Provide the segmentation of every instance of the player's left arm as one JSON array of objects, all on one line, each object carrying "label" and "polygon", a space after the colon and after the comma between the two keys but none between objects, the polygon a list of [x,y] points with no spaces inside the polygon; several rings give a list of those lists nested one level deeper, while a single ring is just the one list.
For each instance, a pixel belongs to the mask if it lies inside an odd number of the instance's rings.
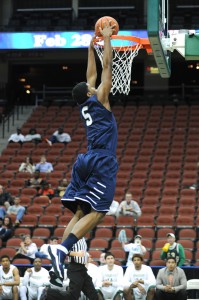
[{"label": "player's left arm", "polygon": [[88,55],[87,70],[86,74],[87,82],[91,87],[95,88],[97,76],[97,72],[95,56],[94,50],[94,46],[93,42],[95,37],[94,35],[93,38],[91,40],[90,45],[88,51]]},{"label": "player's left arm", "polygon": [[14,281],[6,282],[0,285],[9,286],[19,286],[20,282],[20,278],[18,269],[15,267],[13,270]]},{"label": "player's left arm", "polygon": [[103,66],[101,78],[101,83],[98,88],[97,91],[97,97],[100,102],[108,109],[110,110],[109,98],[109,94],[112,86],[112,50],[110,38],[112,34],[113,30],[113,26],[107,25],[109,26],[104,26],[103,30],[100,27],[101,34],[103,35],[104,39],[104,45],[103,62]]}]

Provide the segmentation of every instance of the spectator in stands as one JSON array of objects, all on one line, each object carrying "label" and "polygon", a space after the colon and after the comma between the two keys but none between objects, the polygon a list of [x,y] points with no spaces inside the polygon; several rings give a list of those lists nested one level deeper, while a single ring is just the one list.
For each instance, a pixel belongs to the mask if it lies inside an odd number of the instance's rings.
[{"label": "spectator in stands", "polygon": [[106,263],[104,266],[100,266],[98,269],[98,279],[100,284],[99,288],[103,295],[103,297],[99,297],[100,300],[103,299],[113,299],[117,300],[122,299],[123,289],[122,285],[123,279],[123,269],[122,267],[115,264],[114,265],[115,259],[114,255],[110,252],[105,253],[105,259]]},{"label": "spectator in stands", "polygon": [[119,207],[119,203],[115,200],[112,201],[108,214],[107,212],[106,215],[111,215],[116,216],[117,215],[117,211]]},{"label": "spectator in stands", "polygon": [[129,252],[128,258],[127,261],[127,266],[133,265],[133,263],[132,258],[134,254],[138,253],[140,253],[143,257],[147,250],[146,249],[142,244],[142,237],[140,235],[136,235],[134,239],[134,243],[128,243],[122,242],[122,246],[125,252]]},{"label": "spectator in stands", "polygon": [[2,185],[0,185],[0,206],[2,206],[6,208],[4,209],[8,209],[8,207],[14,203],[13,199],[10,194],[11,193],[6,192],[6,190],[4,189]]},{"label": "spectator in stands", "polygon": [[19,172],[24,172],[28,173],[33,174],[35,170],[35,167],[33,163],[32,158],[28,156],[27,158],[26,156],[25,162],[22,162],[19,168]]},{"label": "spectator in stands", "polygon": [[33,188],[37,189],[38,191],[41,188],[44,182],[43,178],[41,177],[40,176],[40,171],[35,171],[32,178],[30,178],[27,182],[27,186]]},{"label": "spectator in stands", "polygon": [[16,253],[13,259],[18,258],[26,258],[30,260],[30,263],[34,263],[33,262],[35,258],[35,254],[38,250],[37,246],[36,244],[32,242],[30,235],[25,235],[23,238],[21,244],[20,242],[20,247],[18,251]]},{"label": "spectator in stands", "polygon": [[70,142],[71,142],[71,138],[69,134],[68,133],[64,133],[64,131],[63,127],[59,127],[57,131],[54,132],[50,139],[46,139],[47,143],[51,146],[53,145],[51,144],[58,143],[62,143],[66,144]]},{"label": "spectator in stands", "polygon": [[35,170],[38,171],[46,173],[49,173],[53,171],[53,167],[51,163],[46,161],[46,157],[43,155],[42,154],[40,162],[36,164]]},{"label": "spectator in stands", "polygon": [[124,275],[124,298],[125,300],[136,299],[145,300],[145,299],[149,300],[153,300],[155,292],[156,280],[152,270],[151,267],[143,264],[143,256],[140,254],[134,254],[132,258],[133,264],[132,266],[127,267],[126,271]]},{"label": "spectator in stands", "polygon": [[32,268],[28,268],[25,273],[22,282],[22,284],[19,289],[20,297],[21,300],[34,299],[40,299],[40,298],[45,287],[49,285],[49,280],[50,278],[49,273],[46,269],[42,267],[42,262],[40,258],[35,258],[33,263],[33,267]]},{"label": "spectator in stands", "polygon": [[3,241],[1,242],[6,242],[8,239],[12,237],[13,233],[13,226],[11,218],[9,216],[5,216],[4,220],[3,218],[2,226],[0,228],[0,239]]},{"label": "spectator in stands", "polygon": [[157,278],[156,287],[156,291],[155,296],[156,294],[156,300],[186,300],[187,298],[186,288],[187,286],[187,281],[186,276],[183,269],[177,267],[176,260],[175,258],[169,257],[171,258],[167,258],[166,265],[167,266],[163,268],[158,271]]},{"label": "spectator in stands", "polygon": [[102,266],[106,264],[105,255],[107,253],[103,252],[100,254],[99,261],[99,265]]},{"label": "spectator in stands", "polygon": [[12,133],[8,140],[9,143],[20,143],[22,145],[25,140],[25,138],[23,134],[21,133],[21,129],[19,128],[17,128],[17,132],[13,134]]},{"label": "spectator in stands", "polygon": [[176,243],[176,239],[174,234],[172,233],[168,233],[167,236],[167,243],[163,246],[161,254],[161,259],[165,260],[169,258],[170,257],[175,258],[177,263],[177,267],[178,265],[179,267],[183,265],[185,261],[185,254],[183,246],[180,243]]},{"label": "spectator in stands", "polygon": [[25,142],[32,142],[36,144],[39,144],[37,143],[41,142],[42,139],[40,134],[38,134],[36,129],[35,128],[31,128],[29,131],[29,132],[25,137]]},{"label": "spectator in stands", "polygon": [[63,178],[60,182],[60,184],[57,188],[55,192],[55,196],[61,197],[63,196],[66,189],[69,183],[67,179],[68,178]]},{"label": "spectator in stands", "polygon": [[49,199],[50,201],[54,196],[54,191],[51,187],[50,189],[50,184],[48,182],[44,182],[42,187],[41,188],[40,190],[39,188],[38,195],[39,196],[47,196]]},{"label": "spectator in stands", "polygon": [[133,217],[136,221],[138,217],[141,216],[141,210],[138,204],[135,200],[132,199],[132,194],[128,192],[127,192],[125,196],[125,200],[120,203],[117,213],[118,217],[120,215],[128,216],[127,215],[133,216]]},{"label": "spectator in stands", "polygon": [[50,260],[51,259],[49,254],[48,252],[48,248],[49,244],[53,245],[57,244],[59,239],[57,239],[59,238],[55,236],[51,236],[49,240],[49,243],[48,244],[44,244],[40,247],[40,251],[38,251],[35,253],[35,257],[41,258],[45,258]]},{"label": "spectator in stands", "polygon": [[19,272],[18,268],[10,263],[10,258],[6,255],[2,255],[0,261],[1,264],[0,269],[0,299],[10,299],[17,300],[19,299],[18,288],[18,287],[20,283],[20,279]]},{"label": "spectator in stands", "polygon": [[25,208],[24,207],[20,205],[20,199],[19,197],[15,197],[14,200],[14,205],[9,206],[7,210],[3,207],[0,207],[0,218],[4,218],[5,215],[12,216],[10,215],[15,215],[16,217],[15,223],[14,224],[15,226],[19,226],[19,225],[22,221],[23,216],[25,212]]}]

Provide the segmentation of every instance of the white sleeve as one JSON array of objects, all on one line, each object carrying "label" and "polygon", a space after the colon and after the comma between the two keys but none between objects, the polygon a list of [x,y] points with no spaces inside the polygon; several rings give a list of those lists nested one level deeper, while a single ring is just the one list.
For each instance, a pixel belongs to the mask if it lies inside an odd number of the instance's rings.
[{"label": "white sleeve", "polygon": [[123,247],[124,251],[127,252],[131,251],[133,244],[131,243],[129,244],[125,244]]},{"label": "white sleeve", "polygon": [[120,267],[118,268],[117,277],[117,281],[116,282],[112,282],[112,286],[117,287],[118,287],[122,286],[123,278],[123,271],[122,267]]},{"label": "white sleeve", "polygon": [[27,254],[25,255],[30,256],[31,256],[35,254],[38,250],[38,249],[35,243],[31,243],[33,244],[30,244],[29,249],[28,247]]},{"label": "white sleeve", "polygon": [[140,208],[137,202],[134,203],[135,207],[135,211],[139,217],[140,216],[141,216],[142,213]]},{"label": "white sleeve", "polygon": [[149,285],[147,286],[156,285],[156,280],[152,270],[150,267],[147,267],[146,271],[145,271],[147,275],[146,274],[146,279],[144,280],[144,284],[145,284]]},{"label": "white sleeve", "polygon": [[13,139],[14,134],[13,134],[9,137],[8,141],[14,140]]},{"label": "white sleeve", "polygon": [[123,286],[127,286],[131,285],[132,281],[131,283],[131,279],[132,267],[127,267],[127,268],[123,277]]},{"label": "white sleeve", "polygon": [[29,282],[29,280],[31,273],[30,273],[26,271],[23,278],[22,283],[22,285],[27,286]]}]

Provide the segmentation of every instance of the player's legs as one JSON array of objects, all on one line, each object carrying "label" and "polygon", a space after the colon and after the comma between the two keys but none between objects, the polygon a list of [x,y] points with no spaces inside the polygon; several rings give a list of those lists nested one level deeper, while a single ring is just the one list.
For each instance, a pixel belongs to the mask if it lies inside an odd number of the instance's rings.
[{"label": "player's legs", "polygon": [[19,289],[20,299],[23,300],[27,300],[27,287],[25,286],[20,286]]},{"label": "player's legs", "polygon": [[155,291],[155,287],[151,287],[153,286],[149,287],[148,292],[147,290],[147,295],[146,300],[153,300],[154,299]]},{"label": "player's legs", "polygon": [[17,286],[13,286],[12,291],[12,295],[13,293],[12,298],[14,300],[18,300],[19,299],[19,295],[18,288]]},{"label": "player's legs", "polygon": [[123,291],[124,299],[127,300],[135,300],[134,293],[133,294],[133,289],[129,287],[125,287]]},{"label": "player's legs", "polygon": [[40,300],[40,298],[42,294],[45,289],[45,287],[38,287],[37,296],[37,300]]},{"label": "player's legs", "polygon": [[81,219],[84,215],[83,211],[81,210],[79,206],[78,206],[77,210],[75,214],[72,218],[70,222],[68,224],[65,230],[62,238],[62,242],[66,239],[71,232],[76,223]]}]

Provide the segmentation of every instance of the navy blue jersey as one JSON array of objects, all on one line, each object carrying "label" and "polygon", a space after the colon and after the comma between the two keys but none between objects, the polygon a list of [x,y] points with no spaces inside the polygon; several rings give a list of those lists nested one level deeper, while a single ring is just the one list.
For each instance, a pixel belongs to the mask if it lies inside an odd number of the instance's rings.
[{"label": "navy blue jersey", "polygon": [[112,112],[106,109],[98,100],[96,95],[94,95],[89,98],[80,106],[80,110],[82,118],[86,128],[86,132],[88,144],[88,150],[99,149],[105,149],[110,151],[114,155],[116,155],[117,142],[117,138],[118,134],[117,131],[117,126],[115,118]]}]

